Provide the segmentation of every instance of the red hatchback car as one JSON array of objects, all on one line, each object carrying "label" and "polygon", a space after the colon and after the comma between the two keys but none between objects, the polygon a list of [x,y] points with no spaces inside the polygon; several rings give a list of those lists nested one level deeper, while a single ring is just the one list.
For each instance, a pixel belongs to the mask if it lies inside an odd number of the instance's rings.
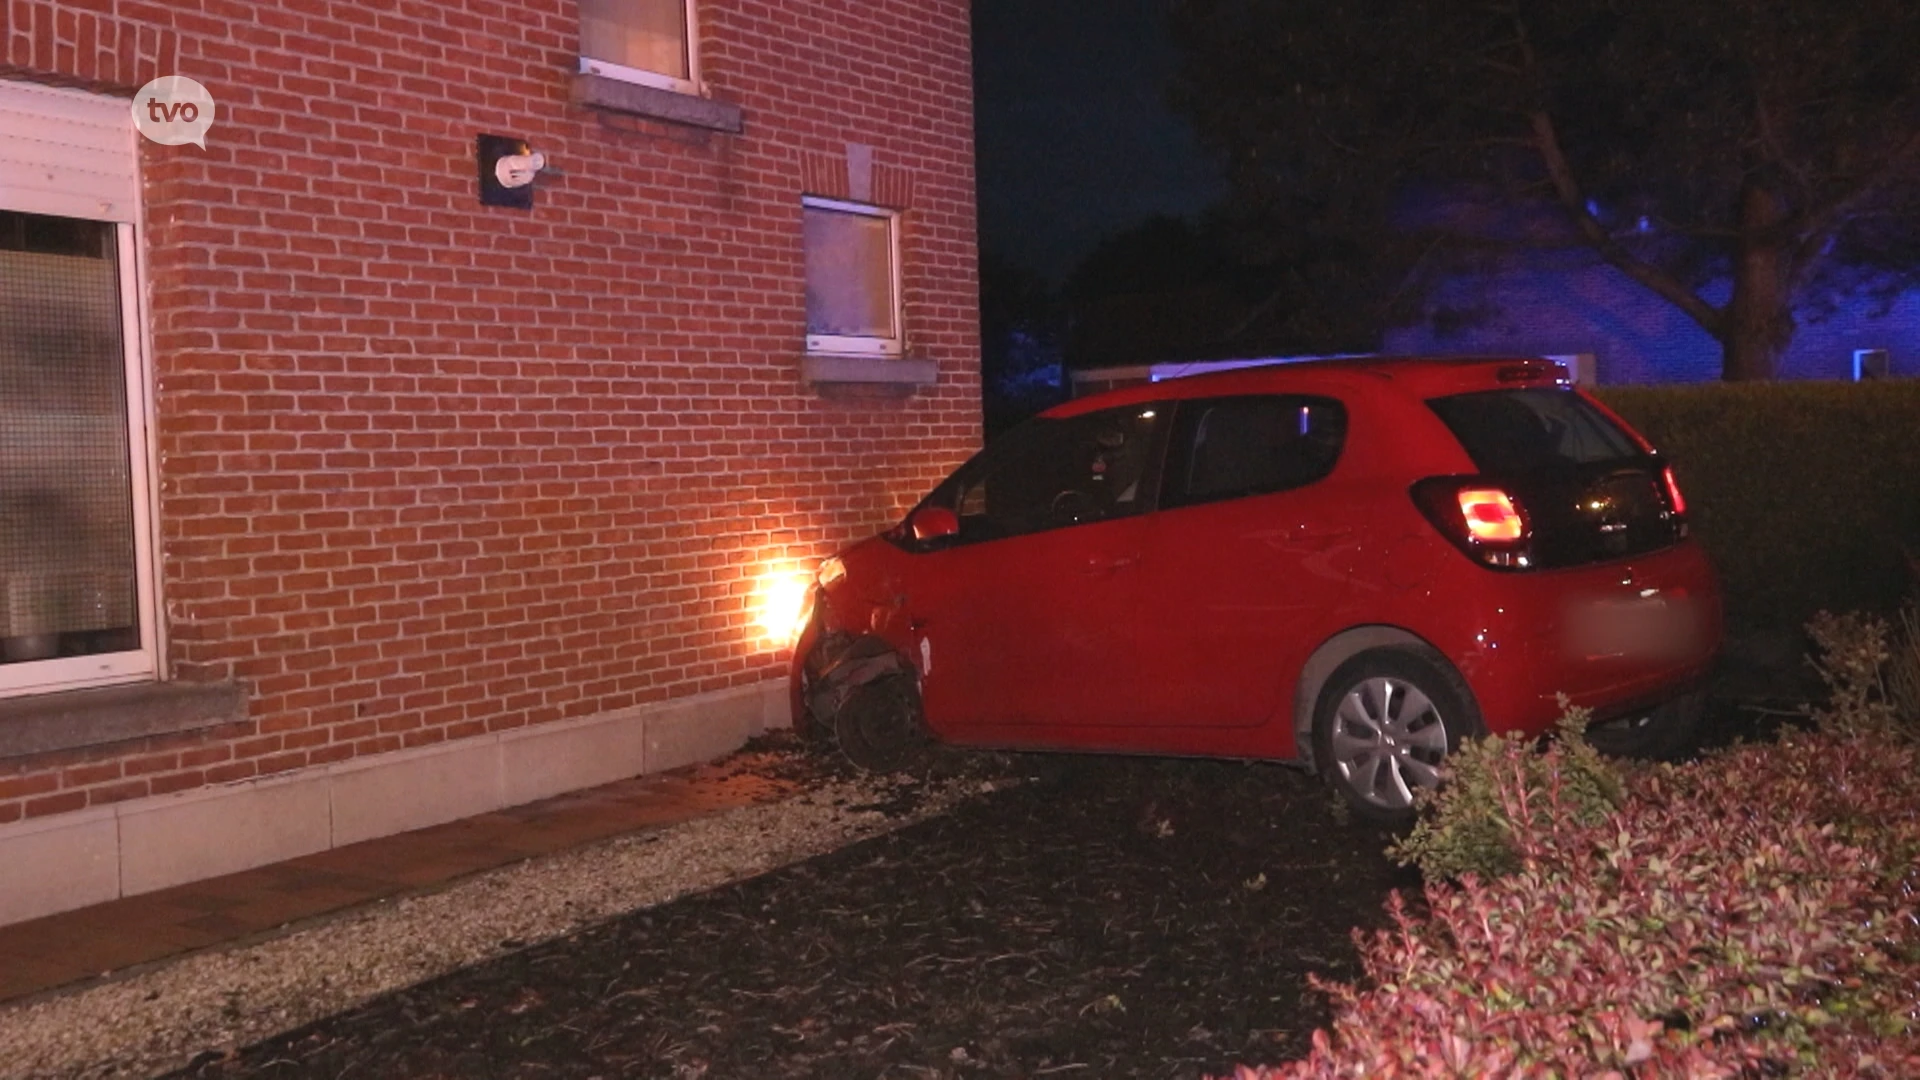
[{"label": "red hatchback car", "polygon": [[1560,694],[1596,714],[1589,738],[1614,753],[1669,757],[1688,748],[1721,632],[1721,603],[1711,566],[1688,530],[1685,504],[1670,467],[1640,435],[1569,381],[1562,367],[1542,360],[1370,359],[1274,365],[1135,387],[1063,404],[1003,436],[942,482],[900,525],[825,562],[793,663],[795,717],[860,763],[886,768],[930,738],[966,746],[1260,758],[1311,765],[1363,813],[1401,817],[1459,740],[1488,732],[1540,735],[1561,715]]}]

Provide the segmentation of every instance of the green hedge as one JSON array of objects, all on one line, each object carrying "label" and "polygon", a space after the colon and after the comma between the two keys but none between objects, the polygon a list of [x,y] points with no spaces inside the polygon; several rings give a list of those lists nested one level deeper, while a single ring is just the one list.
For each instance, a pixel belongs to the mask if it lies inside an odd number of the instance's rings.
[{"label": "green hedge", "polygon": [[1903,553],[1920,554],[1920,380],[1869,383],[1795,382],[1603,389],[1598,395],[1672,458],[1698,534],[1713,558],[1724,582],[1730,619],[1749,625],[1800,625],[1817,610],[1889,610],[1909,593],[1914,584]]}]

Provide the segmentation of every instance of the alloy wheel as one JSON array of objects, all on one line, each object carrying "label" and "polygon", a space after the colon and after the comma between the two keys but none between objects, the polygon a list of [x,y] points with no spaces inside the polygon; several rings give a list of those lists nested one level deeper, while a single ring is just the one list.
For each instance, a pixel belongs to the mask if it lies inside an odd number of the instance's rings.
[{"label": "alloy wheel", "polygon": [[1376,675],[1360,680],[1340,699],[1332,718],[1330,741],[1335,768],[1349,790],[1368,803],[1393,812],[1412,808],[1415,789],[1436,787],[1439,781],[1439,766],[1450,745],[1446,723],[1435,703],[1413,683],[1392,676]]}]

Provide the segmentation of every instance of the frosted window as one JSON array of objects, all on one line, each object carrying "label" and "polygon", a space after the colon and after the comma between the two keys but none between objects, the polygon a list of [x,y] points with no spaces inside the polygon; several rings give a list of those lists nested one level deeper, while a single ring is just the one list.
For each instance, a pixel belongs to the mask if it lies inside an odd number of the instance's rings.
[{"label": "frosted window", "polygon": [[807,205],[805,209],[806,283],[808,331],[809,335],[890,339],[897,336],[894,284],[892,218]]},{"label": "frosted window", "polygon": [[140,648],[123,329],[114,225],[0,211],[0,663],[133,650]]}]

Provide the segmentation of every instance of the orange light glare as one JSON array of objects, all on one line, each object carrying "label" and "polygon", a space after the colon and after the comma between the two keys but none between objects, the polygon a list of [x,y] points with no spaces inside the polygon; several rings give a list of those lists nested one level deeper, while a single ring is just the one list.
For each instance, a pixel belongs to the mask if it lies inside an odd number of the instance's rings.
[{"label": "orange light glare", "polygon": [[809,596],[810,575],[791,566],[766,570],[757,582],[754,601],[755,622],[769,644],[779,647],[791,645],[803,629]]},{"label": "orange light glare", "polygon": [[1458,492],[1458,503],[1470,536],[1477,542],[1507,543],[1522,540],[1525,534],[1525,522],[1509,496],[1499,489],[1467,488]]}]

